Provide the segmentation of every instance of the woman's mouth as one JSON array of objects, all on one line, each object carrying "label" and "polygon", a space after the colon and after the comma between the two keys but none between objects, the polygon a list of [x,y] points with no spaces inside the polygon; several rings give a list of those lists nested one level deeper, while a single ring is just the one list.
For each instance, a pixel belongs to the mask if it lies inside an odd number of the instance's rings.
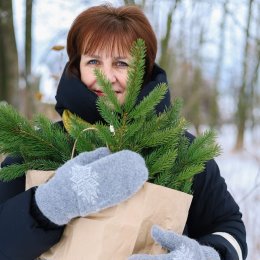
[{"label": "woman's mouth", "polygon": [[104,93],[101,91],[97,90],[93,91],[99,96],[104,96]]},{"label": "woman's mouth", "polygon": [[[104,96],[105,95],[104,92],[103,92],[99,90],[94,90],[94,93],[99,96]],[[116,96],[117,95],[122,93],[119,91],[115,91]]]}]

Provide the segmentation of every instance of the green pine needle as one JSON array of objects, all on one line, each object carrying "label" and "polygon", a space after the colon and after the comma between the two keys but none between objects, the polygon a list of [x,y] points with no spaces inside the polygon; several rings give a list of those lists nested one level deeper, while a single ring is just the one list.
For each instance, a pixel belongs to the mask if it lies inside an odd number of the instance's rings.
[{"label": "green pine needle", "polygon": [[4,168],[0,169],[0,179],[1,181],[5,181],[7,182],[22,176],[29,170],[55,170],[62,164],[57,162],[46,160],[34,160],[29,162],[20,164],[13,164]]},{"label": "green pine needle", "polygon": [[103,91],[105,95],[105,96],[101,98],[104,99],[104,104],[106,104],[106,108],[109,110],[116,111],[114,112],[121,113],[122,111],[121,106],[119,103],[115,93],[113,90],[112,84],[111,83],[105,76],[101,70],[95,69],[94,72],[97,78],[97,81],[98,85],[102,87],[102,91]]},{"label": "green pine needle", "polygon": [[141,39],[137,39],[137,40],[134,44],[131,50],[132,61],[131,61],[129,70],[128,75],[127,85],[126,92],[125,103],[123,106],[125,112],[128,113],[133,109],[136,103],[138,95],[139,95],[141,88],[144,76],[145,68],[145,63],[146,49],[144,41]]},{"label": "green pine needle", "polygon": [[151,93],[142,100],[140,104],[135,107],[129,114],[129,118],[138,119],[136,118],[144,116],[146,115],[152,111],[154,110],[155,106],[159,104],[160,102],[164,97],[167,90],[167,86],[164,82],[163,84],[159,84]]},{"label": "green pine needle", "polygon": [[158,172],[163,173],[163,172],[171,170],[172,166],[174,163],[176,159],[178,154],[178,150],[175,148],[176,149],[166,151],[166,152],[157,158],[155,159],[157,160],[146,162],[148,163],[151,165],[152,165],[149,169],[149,176],[152,177],[158,173]]},{"label": "green pine needle", "polygon": [[115,116],[116,111],[111,111],[111,109],[108,109],[108,107],[106,103],[106,99],[102,97],[103,98],[99,98],[97,102],[97,107],[102,117],[107,123],[107,124],[112,125],[115,127],[119,127],[120,125],[119,119]]}]

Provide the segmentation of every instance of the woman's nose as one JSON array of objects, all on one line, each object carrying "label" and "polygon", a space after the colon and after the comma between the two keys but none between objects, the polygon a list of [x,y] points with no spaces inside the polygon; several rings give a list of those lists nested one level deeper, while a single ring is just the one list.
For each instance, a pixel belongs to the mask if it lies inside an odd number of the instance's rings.
[{"label": "woman's nose", "polygon": [[112,67],[104,67],[103,70],[103,72],[108,80],[112,83],[114,83],[116,81],[116,77]]}]

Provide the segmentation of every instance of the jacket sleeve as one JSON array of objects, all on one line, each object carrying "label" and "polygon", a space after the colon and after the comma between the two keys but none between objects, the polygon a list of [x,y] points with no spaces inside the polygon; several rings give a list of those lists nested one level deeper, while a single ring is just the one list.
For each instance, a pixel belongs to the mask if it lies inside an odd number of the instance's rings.
[{"label": "jacket sleeve", "polygon": [[205,171],[195,176],[193,184],[193,198],[187,222],[189,236],[197,240],[202,244],[214,247],[220,254],[222,260],[242,260],[246,258],[247,254],[246,233],[244,224],[242,220],[242,215],[237,204],[227,189],[227,186],[224,179],[220,176],[220,172],[218,166],[214,160],[210,160],[206,165]]},{"label": "jacket sleeve", "polygon": [[[37,209],[34,204],[34,197],[35,187],[24,192],[25,182],[25,178],[21,177],[11,182],[0,182],[0,260],[33,260],[46,251],[60,240],[64,227],[53,225],[45,225],[41,215],[36,215]],[[2,163],[2,167],[7,166],[12,163],[14,163],[14,159],[7,159]]]}]

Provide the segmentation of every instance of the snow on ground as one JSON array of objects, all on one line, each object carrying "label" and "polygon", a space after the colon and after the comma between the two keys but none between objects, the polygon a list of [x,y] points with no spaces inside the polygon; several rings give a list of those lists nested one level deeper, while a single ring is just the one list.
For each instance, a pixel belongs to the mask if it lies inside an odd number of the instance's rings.
[{"label": "snow on ground", "polygon": [[241,210],[246,227],[248,247],[249,251],[247,260],[260,260],[260,179],[260,128],[246,133],[245,142],[245,147],[242,151],[238,152],[233,151],[236,133],[233,126],[223,126],[219,133],[218,141],[222,148],[223,152],[216,160],[220,168],[222,176],[225,178],[229,190],[239,205]]}]

